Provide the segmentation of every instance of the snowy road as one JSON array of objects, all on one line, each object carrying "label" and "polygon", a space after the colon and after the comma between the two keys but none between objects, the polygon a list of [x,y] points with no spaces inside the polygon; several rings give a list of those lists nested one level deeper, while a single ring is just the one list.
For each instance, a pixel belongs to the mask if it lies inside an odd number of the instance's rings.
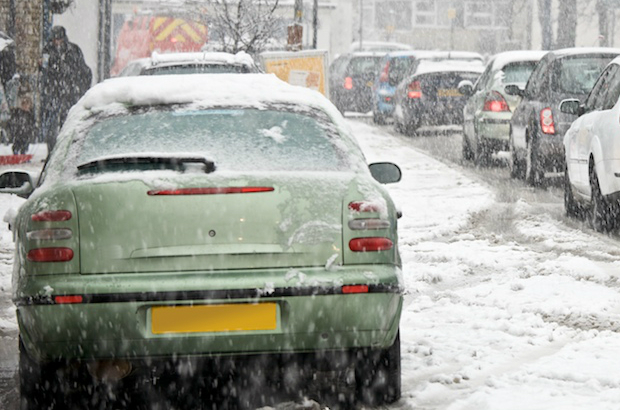
[{"label": "snowy road", "polygon": [[[401,327],[403,378],[403,398],[390,408],[455,410],[512,409],[617,409],[620,402],[620,377],[616,370],[620,365],[620,285],[620,239],[595,233],[584,224],[566,219],[559,195],[533,192],[518,185],[496,187],[490,170],[481,171],[446,160],[438,161],[413,148],[412,140],[390,134],[363,121],[350,120],[369,161],[387,160],[398,163],[403,171],[403,181],[388,188],[405,216],[399,221],[400,243],[407,292]],[[10,303],[11,235],[4,227],[0,232],[0,334],[3,339],[0,349],[0,409],[16,410],[16,328],[13,308]],[[21,199],[1,196],[0,213],[20,203]],[[458,153],[460,145],[445,148]]]}]

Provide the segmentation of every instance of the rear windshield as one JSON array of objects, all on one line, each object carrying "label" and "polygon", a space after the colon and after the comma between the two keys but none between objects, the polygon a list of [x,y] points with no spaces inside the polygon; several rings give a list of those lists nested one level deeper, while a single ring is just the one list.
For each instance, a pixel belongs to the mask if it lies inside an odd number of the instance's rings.
[{"label": "rear windshield", "polygon": [[521,62],[511,63],[504,66],[502,70],[503,74],[503,83],[527,83],[530,76],[536,66],[538,62],[536,61],[530,61],[526,62]]},{"label": "rear windshield", "polygon": [[379,71],[381,56],[369,56],[367,57],[356,57],[351,60],[349,64],[348,69],[350,74],[362,74],[370,72],[375,73]]},{"label": "rear windshield", "polygon": [[248,171],[296,171],[300,170],[317,171],[332,171],[348,169],[343,152],[342,142],[336,134],[331,123],[324,119],[309,114],[275,110],[244,109],[221,109],[169,111],[155,110],[108,118],[95,124],[80,141],[74,144],[78,165],[111,156],[160,156],[189,155],[200,156],[214,162],[217,170]]},{"label": "rear windshield", "polygon": [[612,57],[598,56],[587,56],[589,57],[565,58],[558,61],[559,69],[556,65],[554,80],[554,89],[564,93],[585,95],[591,90],[598,77],[605,67],[611,61]]},{"label": "rear windshield", "polygon": [[207,73],[211,74],[226,73],[248,73],[252,71],[247,66],[237,65],[211,64],[198,64],[194,65],[172,66],[166,66],[150,68],[146,70],[141,74],[146,75],[159,75],[182,74],[188,74]]}]

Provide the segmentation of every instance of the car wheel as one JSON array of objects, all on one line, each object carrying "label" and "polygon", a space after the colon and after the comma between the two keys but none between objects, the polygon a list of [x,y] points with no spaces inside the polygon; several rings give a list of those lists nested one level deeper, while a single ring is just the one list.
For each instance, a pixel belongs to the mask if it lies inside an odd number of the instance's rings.
[{"label": "car wheel", "polygon": [[373,122],[378,125],[384,125],[387,123],[386,118],[385,116],[377,112],[374,112],[373,110]]},{"label": "car wheel", "polygon": [[487,166],[489,163],[490,155],[487,148],[482,140],[478,139],[477,138],[477,143],[475,157],[474,161],[477,166]]},{"label": "car wheel", "polygon": [[514,145],[512,133],[512,128],[510,128],[510,143],[509,147],[510,151],[510,159],[509,163],[510,169],[510,174],[511,178],[516,179],[524,179],[526,172],[526,165],[522,159],[520,158]]},{"label": "car wheel", "polygon": [[564,204],[566,215],[570,217],[575,217],[577,218],[581,216],[581,210],[579,205],[576,201],[574,197],[567,168],[565,168],[564,185]]},{"label": "car wheel", "polygon": [[355,374],[356,384],[358,392],[358,397],[366,404],[373,406],[392,403],[398,400],[401,396],[401,372],[400,339],[398,332],[394,342],[388,349],[363,349],[359,351],[356,359]]},{"label": "car wheel", "polygon": [[592,228],[598,232],[609,232],[615,228],[615,221],[617,214],[614,206],[605,199],[601,192],[599,182],[596,172],[593,168],[590,172],[590,176],[591,198],[589,216],[589,221]]},{"label": "car wheel", "polygon": [[19,341],[19,374],[20,396],[20,410],[30,410],[54,408],[54,396],[58,388],[54,375],[49,366],[42,365],[31,358],[27,353],[20,336]]},{"label": "car wheel", "polygon": [[470,145],[469,142],[468,138],[463,134],[462,147],[462,151],[463,159],[468,161],[472,161],[474,159],[474,155]]},{"label": "car wheel", "polygon": [[544,178],[544,172],[540,163],[540,159],[538,158],[538,154],[535,142],[532,138],[527,138],[527,144],[526,167],[525,178],[527,183],[532,186],[540,186]]}]

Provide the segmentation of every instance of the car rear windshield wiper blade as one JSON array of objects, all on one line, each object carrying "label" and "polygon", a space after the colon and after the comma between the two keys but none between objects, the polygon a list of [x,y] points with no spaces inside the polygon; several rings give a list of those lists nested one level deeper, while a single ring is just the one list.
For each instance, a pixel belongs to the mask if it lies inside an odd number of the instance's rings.
[{"label": "car rear windshield wiper blade", "polygon": [[126,166],[138,165],[153,166],[157,169],[180,168],[184,168],[185,164],[194,163],[200,163],[204,164],[204,169],[205,173],[209,173],[214,172],[216,168],[214,162],[209,160],[204,157],[196,156],[123,156],[103,157],[78,165],[77,168],[80,171],[96,170],[117,169]]}]

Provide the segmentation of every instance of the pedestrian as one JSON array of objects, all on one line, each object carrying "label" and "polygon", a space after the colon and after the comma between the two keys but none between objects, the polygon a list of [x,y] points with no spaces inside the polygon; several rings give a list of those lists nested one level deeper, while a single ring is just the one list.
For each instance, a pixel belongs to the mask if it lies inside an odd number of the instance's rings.
[{"label": "pedestrian", "polygon": [[69,110],[90,87],[92,79],[92,72],[86,64],[81,50],[76,44],[69,42],[64,27],[55,25],[51,30],[51,39],[43,51],[42,73],[43,77],[42,102],[42,126],[49,155],[55,144],[57,135],[67,116]]},{"label": "pedestrian", "polygon": [[11,109],[11,115],[8,124],[8,130],[13,142],[12,148],[13,154],[17,155],[26,154],[30,143],[34,141],[38,131],[34,114],[32,98],[27,95],[23,95],[20,99],[19,107]]}]

